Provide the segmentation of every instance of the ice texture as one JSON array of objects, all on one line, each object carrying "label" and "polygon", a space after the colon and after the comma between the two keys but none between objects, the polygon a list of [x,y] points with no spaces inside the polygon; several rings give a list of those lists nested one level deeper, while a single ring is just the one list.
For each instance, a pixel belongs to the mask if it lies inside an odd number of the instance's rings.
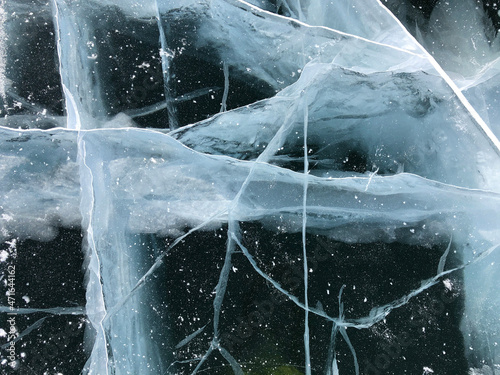
[{"label": "ice texture", "polygon": [[[3,370],[22,373],[52,371],[71,374],[404,374],[497,374],[500,370],[500,338],[498,282],[500,275],[500,150],[498,116],[498,41],[491,9],[474,0],[422,2],[420,9],[410,1],[346,0],[266,0],[30,1],[0,1],[0,237],[0,269],[4,274],[14,264],[18,271],[16,360],[0,362]],[[6,298],[0,304],[0,339],[4,340],[10,308]],[[49,340],[55,348],[48,357],[36,352]],[[52,294],[49,284],[62,285]]]},{"label": "ice texture", "polygon": [[498,106],[499,94],[497,89],[499,77],[500,40],[497,35],[500,18],[498,4],[494,2],[482,2],[474,0],[466,0],[458,2],[436,1],[433,7],[429,7],[426,17],[422,11],[411,5],[409,1],[398,1],[388,0],[386,3],[405,24],[407,28],[441,65],[450,76],[498,137],[500,133],[500,125],[498,121]]}]

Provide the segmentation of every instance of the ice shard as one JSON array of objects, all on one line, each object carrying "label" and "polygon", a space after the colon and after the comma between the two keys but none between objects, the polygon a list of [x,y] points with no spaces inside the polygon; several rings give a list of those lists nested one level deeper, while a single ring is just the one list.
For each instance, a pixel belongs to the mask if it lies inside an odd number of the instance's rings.
[{"label": "ice shard", "polygon": [[253,0],[167,1],[0,0],[0,237],[0,276],[3,299],[0,305],[0,365],[4,373],[125,374],[283,374],[371,375],[394,374],[494,375],[500,372],[498,282],[500,275],[500,153],[495,104],[498,97],[496,7],[473,0],[454,3],[442,1],[314,0],[288,1]]}]

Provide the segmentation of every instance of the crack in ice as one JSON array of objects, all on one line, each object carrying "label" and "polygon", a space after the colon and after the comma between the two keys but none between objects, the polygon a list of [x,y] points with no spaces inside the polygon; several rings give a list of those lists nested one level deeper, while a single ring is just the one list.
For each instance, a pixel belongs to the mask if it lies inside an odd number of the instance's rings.
[{"label": "crack in ice", "polygon": [[309,324],[309,311],[308,288],[308,275],[309,271],[308,267],[306,243],[307,217],[307,201],[309,165],[308,152],[309,152],[307,140],[308,136],[308,120],[309,116],[308,111],[307,92],[304,92],[303,101],[304,109],[303,126],[304,167],[303,174],[304,172],[302,212],[302,246],[304,286],[304,301],[305,309],[304,326],[305,324],[304,333],[305,359],[306,375],[311,375],[310,341]]},{"label": "crack in ice", "polygon": [[[288,17],[270,12],[260,8],[243,0],[224,0],[227,2],[236,6],[238,6],[238,3],[255,13],[262,13],[266,14],[270,18],[276,18],[284,20],[288,22],[292,22],[313,30],[315,29],[328,31],[342,36],[349,37],[363,41],[368,43],[387,48],[422,58],[426,58],[425,50],[417,43],[421,53],[413,52],[400,47],[395,46],[379,42],[374,41],[363,37],[338,30],[325,26],[318,26],[310,25],[298,19]],[[402,25],[401,27],[406,30]],[[385,11],[387,9],[384,7]]]},{"label": "crack in ice", "polygon": [[[89,180],[88,191],[90,195],[90,199],[88,203],[88,207],[83,207],[84,199],[82,199],[82,212],[89,211],[88,220],[88,224],[86,230],[86,237],[88,250],[89,264],[88,269],[91,274],[89,277],[87,288],[87,307],[91,303],[89,295],[96,293],[93,297],[98,299],[92,305],[102,309],[102,311],[92,311],[92,316],[89,317],[97,332],[96,342],[100,342],[102,345],[95,345],[93,349],[88,363],[90,363],[89,374],[93,373],[95,361],[100,363],[102,359],[104,362],[97,366],[97,373],[108,374],[109,370],[108,366],[109,360],[107,348],[107,340],[104,325],[106,313],[101,275],[101,264],[94,236],[93,219],[95,204],[94,178],[91,167],[87,164],[86,143],[84,139],[79,135],[78,143],[80,147],[79,153],[81,156],[81,160],[83,167],[87,171]],[[83,192],[81,196],[86,196]]]}]

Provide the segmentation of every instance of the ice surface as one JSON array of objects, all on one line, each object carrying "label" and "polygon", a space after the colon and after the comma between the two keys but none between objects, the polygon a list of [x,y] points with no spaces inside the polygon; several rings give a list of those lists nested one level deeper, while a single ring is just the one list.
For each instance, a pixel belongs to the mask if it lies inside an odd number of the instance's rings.
[{"label": "ice surface", "polygon": [[[496,106],[498,86],[496,40],[492,21],[474,0],[453,5],[440,1],[419,11],[411,2],[219,0],[207,1],[111,1],[54,0],[50,2],[0,2],[0,35],[0,84],[3,89],[0,127],[0,212],[2,288],[7,288],[7,268],[15,264],[18,280],[15,303],[19,337],[11,344],[17,347],[15,366],[2,362],[4,371],[103,374],[455,374],[486,374],[498,371],[500,338],[498,284],[500,273],[500,155]],[[45,74],[42,88],[30,83],[37,67],[51,65],[59,75]],[[0,338],[8,330],[8,298],[0,303]],[[37,353],[44,339],[52,339],[55,354],[45,358]],[[49,285],[56,281],[62,285],[51,295]],[[40,52],[40,43],[54,53]]]},{"label": "ice surface", "polygon": [[13,236],[23,239],[28,238],[41,240],[52,240],[57,233],[57,227],[62,226],[67,227],[80,224],[81,218],[78,202],[80,192],[78,172],[76,141],[76,133],[58,130],[53,130],[45,132],[37,131],[30,132],[14,131],[0,128],[1,143],[0,149],[2,161],[0,172],[0,177],[2,181],[2,220],[0,226],[1,237],[3,241]]},{"label": "ice surface", "polygon": [[500,130],[497,113],[498,89],[498,67],[500,55],[500,41],[497,35],[500,19],[497,2],[486,2],[482,3],[474,0],[467,0],[458,2],[436,1],[433,7],[429,6],[426,10],[427,14],[411,5],[409,1],[397,1],[387,0],[388,5],[406,25],[408,29],[444,68],[474,106],[498,137]]}]

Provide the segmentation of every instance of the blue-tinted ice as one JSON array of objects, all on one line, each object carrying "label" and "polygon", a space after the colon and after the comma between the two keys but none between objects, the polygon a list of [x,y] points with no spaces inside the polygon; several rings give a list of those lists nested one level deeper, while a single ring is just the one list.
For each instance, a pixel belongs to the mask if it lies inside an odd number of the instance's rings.
[{"label": "blue-tinted ice", "polygon": [[[111,1],[55,0],[0,2],[0,138],[0,236],[0,268],[4,274],[14,264],[18,273],[16,360],[1,362],[5,371],[104,374],[497,374],[500,370],[498,280],[500,276],[500,150],[497,100],[499,43],[492,18],[473,0],[454,5],[441,0],[425,14],[407,2],[367,0],[306,1],[228,0],[196,1]],[[0,306],[0,345],[6,350],[9,306],[5,297]],[[42,355],[46,339],[54,349]],[[0,277],[7,293],[7,276]],[[64,285],[51,294],[54,283]]]}]

